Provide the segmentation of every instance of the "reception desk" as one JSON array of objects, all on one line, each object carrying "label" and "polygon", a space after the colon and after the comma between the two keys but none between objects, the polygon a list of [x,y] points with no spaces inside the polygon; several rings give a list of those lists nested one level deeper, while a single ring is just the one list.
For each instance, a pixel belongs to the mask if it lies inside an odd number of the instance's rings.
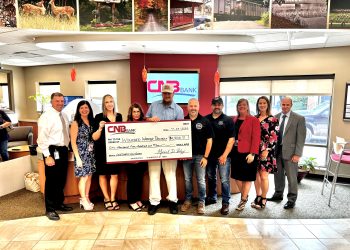
[{"label": "reception desk", "polygon": [[[67,179],[64,191],[65,197],[65,203],[78,203],[80,197],[78,187],[78,178],[75,177],[74,172],[74,164],[73,153],[70,153],[68,166]],[[127,200],[127,177],[126,170],[122,167],[121,171],[118,177],[118,181],[117,200]],[[185,183],[182,165],[182,161],[179,161],[176,173],[178,198],[180,200],[185,200]],[[40,182],[40,191],[44,194],[45,184],[45,171],[44,162],[41,157],[37,157],[39,158],[38,163],[38,167]],[[98,176],[93,176],[90,193],[91,198],[98,196],[102,197],[102,193],[99,188],[98,181]],[[143,185],[142,200],[149,200],[149,176],[147,170],[144,175],[143,181]],[[168,194],[165,178],[163,173],[161,173],[161,178],[160,182],[161,186],[161,193],[163,200]],[[231,193],[238,193],[239,191],[235,181],[231,178]],[[217,191],[220,196],[221,193],[221,184],[218,173]],[[193,179],[194,185],[194,194],[197,194],[197,184],[195,174]]]}]

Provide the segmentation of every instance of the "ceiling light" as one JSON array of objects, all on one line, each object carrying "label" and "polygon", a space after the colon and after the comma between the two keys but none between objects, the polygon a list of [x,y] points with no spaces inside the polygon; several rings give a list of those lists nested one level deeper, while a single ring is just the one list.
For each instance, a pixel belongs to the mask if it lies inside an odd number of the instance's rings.
[{"label": "ceiling light", "polygon": [[20,63],[28,63],[32,62],[32,61],[25,59],[21,59],[11,58],[6,60],[7,62]]},{"label": "ceiling light", "polygon": [[49,55],[49,56],[62,59],[76,59],[80,57],[76,56],[67,54],[52,54],[54,55]]},{"label": "ceiling light", "polygon": [[291,39],[291,46],[304,45],[321,44],[326,42],[327,40],[327,36],[323,35],[325,36],[310,37],[304,38]]},{"label": "ceiling light", "polygon": [[6,43],[0,42],[0,46],[5,45],[6,45]]},{"label": "ceiling light", "polygon": [[42,43],[36,43],[36,46],[43,49],[59,51],[64,51],[66,49],[64,45],[64,43],[60,42],[46,42]]}]

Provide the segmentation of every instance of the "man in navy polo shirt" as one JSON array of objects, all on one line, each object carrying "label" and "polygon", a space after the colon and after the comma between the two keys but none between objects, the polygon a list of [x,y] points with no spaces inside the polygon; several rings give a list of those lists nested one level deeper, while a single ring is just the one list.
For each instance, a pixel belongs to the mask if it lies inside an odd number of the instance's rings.
[{"label": "man in navy polo shirt", "polygon": [[223,101],[221,97],[215,97],[212,101],[211,105],[213,112],[205,117],[211,122],[214,133],[213,145],[208,160],[207,170],[208,180],[208,195],[206,201],[206,205],[217,203],[217,192],[216,187],[217,179],[216,174],[218,168],[219,170],[222,188],[222,203],[221,214],[226,215],[229,213],[230,188],[230,166],[231,160],[229,156],[234,142],[234,123],[231,117],[229,117],[223,113]]},{"label": "man in navy polo shirt", "polygon": [[205,178],[206,168],[210,151],[212,146],[213,131],[210,122],[204,117],[199,114],[199,103],[197,99],[193,98],[188,101],[188,114],[184,119],[191,119],[192,148],[192,160],[187,160],[183,162],[183,167],[185,179],[185,201],[181,208],[181,212],[186,212],[190,208],[192,204],[192,195],[193,189],[192,182],[193,168],[196,173],[197,182],[198,190],[198,198],[199,200],[197,210],[198,214],[205,214],[205,205],[206,187]]}]

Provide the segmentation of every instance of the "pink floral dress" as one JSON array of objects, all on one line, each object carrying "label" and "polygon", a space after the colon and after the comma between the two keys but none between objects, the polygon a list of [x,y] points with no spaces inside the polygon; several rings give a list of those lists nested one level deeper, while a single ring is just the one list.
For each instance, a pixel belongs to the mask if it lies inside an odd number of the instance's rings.
[{"label": "pink floral dress", "polygon": [[[277,171],[276,162],[276,155],[278,135],[279,126],[279,122],[277,118],[271,115],[270,115],[260,122],[261,132],[261,138],[259,155],[258,160],[258,168],[259,172],[260,170],[272,173]],[[269,151],[266,160],[261,159],[261,152],[267,149]]]}]

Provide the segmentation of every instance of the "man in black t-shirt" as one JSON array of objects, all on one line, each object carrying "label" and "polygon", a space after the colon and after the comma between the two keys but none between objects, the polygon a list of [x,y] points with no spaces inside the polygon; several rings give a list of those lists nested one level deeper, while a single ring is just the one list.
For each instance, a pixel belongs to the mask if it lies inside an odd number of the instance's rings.
[{"label": "man in black t-shirt", "polygon": [[212,103],[211,105],[213,112],[205,117],[211,122],[214,133],[213,145],[208,160],[207,170],[208,180],[208,195],[206,201],[206,205],[217,203],[217,194],[216,187],[217,179],[216,174],[218,168],[219,170],[222,188],[222,203],[221,214],[226,215],[229,213],[229,202],[231,194],[230,185],[230,166],[231,160],[229,156],[234,142],[234,123],[231,117],[226,116],[223,112],[223,101],[221,97],[212,98]]},{"label": "man in black t-shirt", "polygon": [[208,158],[212,145],[213,131],[210,122],[204,117],[199,114],[199,103],[197,99],[193,98],[188,101],[188,114],[184,119],[191,119],[192,150],[192,160],[187,160],[183,162],[183,167],[185,179],[185,201],[181,208],[181,212],[186,212],[190,208],[192,204],[192,196],[193,190],[192,181],[193,169],[196,173],[197,182],[198,190],[198,198],[199,200],[197,210],[198,214],[205,214],[205,204],[206,188],[205,177],[206,169]]}]

